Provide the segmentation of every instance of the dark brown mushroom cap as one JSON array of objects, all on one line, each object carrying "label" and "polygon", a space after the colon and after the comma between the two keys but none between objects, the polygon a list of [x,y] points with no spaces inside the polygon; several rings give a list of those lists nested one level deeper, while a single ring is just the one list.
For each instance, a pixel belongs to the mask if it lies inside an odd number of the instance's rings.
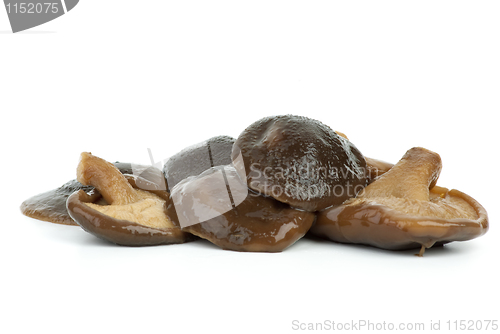
[{"label": "dark brown mushroom cap", "polygon": [[[87,232],[101,239],[112,242],[119,245],[132,246],[144,246],[174,244],[183,243],[194,239],[195,237],[187,233],[183,232],[178,228],[174,226],[167,228],[161,228],[151,227],[127,220],[114,218],[100,212],[85,203],[95,203],[103,200],[97,190],[93,189],[91,193],[80,190],[73,193],[67,200],[67,209],[73,220]],[[126,175],[127,179],[132,186],[137,189],[136,183],[147,183],[147,180],[138,180],[138,178],[130,175]],[[161,190],[149,191],[165,201],[169,196],[168,192]]]},{"label": "dark brown mushroom cap", "polygon": [[238,170],[242,169],[237,160],[241,154],[247,181],[249,188],[297,208],[309,211],[320,210],[333,205],[339,204],[355,195],[366,183],[366,163],[364,157],[350,141],[336,133],[321,122],[305,117],[289,115],[283,115],[264,118],[252,124],[240,134],[233,147],[232,156],[233,161]]},{"label": "dark brown mushroom cap", "polygon": [[208,169],[215,166],[226,165],[231,164],[231,152],[235,139],[228,136],[216,136],[197,144],[188,147],[168,159],[163,168],[163,172],[168,182],[169,189],[173,188],[176,184],[188,177],[192,176],[196,176]]},{"label": "dark brown mushroom cap", "polygon": [[397,164],[364,189],[356,198],[350,199],[341,205],[318,212],[317,222],[310,232],[315,235],[327,238],[337,242],[366,244],[385,249],[406,249],[418,247],[428,248],[436,244],[443,244],[448,242],[469,240],[482,235],[488,230],[488,219],[485,209],[473,198],[459,191],[435,186],[441,170],[441,160],[438,154],[422,148],[411,148]]},{"label": "dark brown mushroom cap", "polygon": [[29,198],[22,203],[20,208],[22,213],[27,216],[38,220],[47,221],[54,223],[78,226],[69,215],[67,211],[66,204],[68,197],[76,191],[81,190],[85,192],[89,192],[95,189],[91,186],[84,186],[75,179],[69,181],[60,187],[34,196]]},{"label": "dark brown mushroom cap", "polygon": [[[89,193],[95,188],[91,186],[84,186],[75,179],[69,181],[60,187],[34,196],[26,200],[22,203],[20,208],[22,213],[27,216],[36,219],[61,224],[77,226],[77,225],[70,216],[67,211],[66,204],[68,197],[76,191],[80,190]],[[159,170],[155,173],[151,170],[152,166],[141,165],[137,165],[136,168],[142,171],[141,176],[145,179],[152,181],[156,179],[156,175],[161,174]],[[132,174],[133,172],[131,163],[114,162],[114,165],[124,174]]]},{"label": "dark brown mushroom cap", "polygon": [[[186,227],[182,230],[208,240],[220,247],[227,250],[262,252],[279,252],[290,246],[303,236],[310,228],[315,218],[314,213],[293,209],[288,205],[271,198],[250,192],[244,199],[232,189],[242,187],[246,188],[246,184],[242,182],[234,168],[229,166],[224,167],[220,166],[208,170],[198,176],[185,179],[172,189],[170,198],[167,204],[167,216],[177,226],[181,226],[178,214],[188,217],[200,217],[207,213],[215,217]],[[228,197],[228,190],[235,205],[221,203],[224,197]],[[213,177],[219,173],[224,173],[226,182],[218,182],[221,178]],[[178,195],[182,202],[179,206],[174,203],[174,199]]]}]

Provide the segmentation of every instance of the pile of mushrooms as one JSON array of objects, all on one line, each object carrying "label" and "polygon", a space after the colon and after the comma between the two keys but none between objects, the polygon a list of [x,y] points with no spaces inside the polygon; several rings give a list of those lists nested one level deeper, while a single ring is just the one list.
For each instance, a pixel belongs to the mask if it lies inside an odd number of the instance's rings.
[{"label": "pile of mushrooms", "polygon": [[451,190],[435,185],[442,169],[440,155],[420,147],[410,148],[396,165],[363,156],[345,135],[316,120],[301,116],[283,115],[264,118],[247,127],[237,139],[225,136],[215,137],[187,148],[170,158],[161,171],[153,167],[118,163],[112,164],[87,152],[82,153],[77,169],[77,178],[56,189],[30,198],[21,204],[22,213],[32,218],[68,225],[77,225],[95,236],[119,245],[138,246],[182,243],[203,238],[225,250],[261,252],[279,252],[289,247],[308,233],[340,243],[354,243],[394,250],[420,248],[420,256],[427,248],[455,241],[469,240],[487,233],[488,219],[485,209],[473,198],[457,190]]}]

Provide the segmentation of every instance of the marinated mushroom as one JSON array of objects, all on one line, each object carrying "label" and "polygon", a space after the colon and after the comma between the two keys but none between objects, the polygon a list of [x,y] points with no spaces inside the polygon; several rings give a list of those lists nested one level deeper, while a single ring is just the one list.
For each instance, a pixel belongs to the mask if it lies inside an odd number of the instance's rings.
[{"label": "marinated mushroom", "polygon": [[[183,232],[172,224],[165,214],[165,203],[169,196],[168,192],[162,190],[150,190],[146,191],[134,188],[140,182],[147,185],[148,181],[137,176],[123,176],[117,168],[110,163],[89,153],[82,153],[77,170],[77,179],[81,184],[95,187],[97,191],[89,194],[82,190],[73,193],[67,200],[67,208],[70,215],[84,230],[100,238],[120,245],[137,246],[182,243],[192,239],[190,235]],[[151,189],[155,186],[160,189],[160,185],[150,183],[147,188]]]},{"label": "marinated mushroom", "polygon": [[196,176],[212,167],[222,165],[227,165],[231,163],[231,152],[235,139],[228,136],[216,136],[197,144],[188,147],[171,157],[167,161],[163,167],[163,171],[167,180],[170,190],[178,183],[184,179],[191,176]]},{"label": "marinated mushroom", "polygon": [[290,246],[304,235],[310,228],[315,218],[314,213],[293,209],[288,205],[272,198],[263,196],[252,192],[248,193],[246,183],[242,182],[235,168],[231,166],[220,166],[211,168],[198,176],[185,179],[178,184],[172,189],[170,198],[167,204],[167,216],[177,226],[182,227],[182,219],[188,224],[183,230],[205,239],[226,250],[262,252],[279,252]]},{"label": "marinated mushroom", "polygon": [[[233,146],[232,157],[234,163],[243,178],[247,180],[248,187],[264,195],[272,197],[293,207],[309,211],[321,210],[329,206],[340,204],[354,195],[367,184],[365,172],[366,164],[364,157],[350,141],[336,133],[321,122],[305,117],[289,115],[283,115],[264,118],[252,124],[241,133]],[[241,156],[242,160],[241,165],[236,159]]]},{"label": "marinated mushroom", "polygon": [[340,206],[330,208],[318,213],[317,221],[310,233],[339,242],[365,244],[386,249],[408,249],[421,247],[420,255],[423,255],[424,250],[435,245],[440,245],[453,241],[465,241],[481,236],[488,231],[488,218],[485,209],[475,200],[462,192],[435,186],[441,170],[441,159],[437,153],[419,147],[410,149],[396,165],[368,186],[355,198],[348,200]]},{"label": "marinated mushroom", "polygon": [[83,153],[77,170],[77,178],[56,189],[33,197],[22,203],[21,210],[27,216],[57,223],[80,226],[86,231],[100,238],[117,244],[133,246],[181,243],[201,237],[224,249],[240,251],[279,252],[292,245],[307,232],[339,242],[365,244],[386,249],[408,249],[420,247],[420,256],[428,247],[476,238],[489,230],[486,210],[474,199],[459,191],[435,186],[441,170],[441,160],[438,154],[422,148],[413,148],[395,165],[362,155],[343,133],[334,131],[322,123],[306,117],[284,115],[264,118],[250,125],[236,140],[226,136],[218,136],[187,148],[170,158],[161,171],[153,167],[119,163],[111,164],[88,153]]},{"label": "marinated mushroom", "polygon": [[[84,186],[75,179],[69,181],[60,187],[34,196],[26,200],[22,203],[20,208],[22,213],[27,216],[36,219],[61,224],[78,226],[67,212],[66,203],[69,196],[76,191],[81,190],[88,193],[95,189],[91,186]],[[136,165],[135,168],[141,171],[141,176],[149,181],[153,181],[161,171],[152,171],[151,166],[140,165]],[[114,164],[122,174],[133,174],[132,164],[117,162]]]}]

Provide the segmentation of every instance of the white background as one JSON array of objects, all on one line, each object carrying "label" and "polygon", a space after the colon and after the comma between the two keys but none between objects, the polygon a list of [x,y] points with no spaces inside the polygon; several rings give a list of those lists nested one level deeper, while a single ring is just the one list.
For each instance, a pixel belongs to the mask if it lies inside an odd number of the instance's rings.
[{"label": "white background", "polygon": [[[441,321],[441,331],[445,331],[447,320],[499,320],[498,227],[498,112],[500,108],[500,3],[496,1],[168,1],[82,0],[71,12],[51,22],[22,33],[12,34],[4,7],[0,7],[0,77],[2,208],[1,230],[0,323],[1,333],[143,333],[219,332],[224,333],[294,333],[293,320],[301,323],[366,321],[391,323],[424,322],[428,331],[430,322]],[[25,198],[57,187],[74,177],[80,152],[89,151],[110,161],[149,163],[147,148],[151,148],[156,160],[165,159],[185,147],[216,135],[238,136],[244,128],[263,116],[289,113],[313,117],[347,134],[364,155],[395,163],[412,146],[422,146],[440,153],[444,164],[439,185],[464,191],[484,205],[490,215],[490,231],[480,239],[428,250],[422,259],[413,255],[415,251],[393,252],[368,247],[302,239],[281,254],[241,253],[221,250],[204,241],[180,245],[137,248],[119,247],[99,240],[77,227],[56,225],[23,217],[18,207]]]}]

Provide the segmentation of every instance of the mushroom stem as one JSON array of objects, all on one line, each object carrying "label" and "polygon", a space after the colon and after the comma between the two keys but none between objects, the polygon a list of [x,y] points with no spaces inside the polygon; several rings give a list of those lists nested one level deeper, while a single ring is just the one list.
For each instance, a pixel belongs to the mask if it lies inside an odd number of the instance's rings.
[{"label": "mushroom stem", "polygon": [[414,254],[419,257],[423,257],[424,253],[426,249],[427,248],[423,245],[422,245],[419,253],[418,254]]},{"label": "mushroom stem", "polygon": [[421,147],[416,147],[407,151],[403,157],[397,164],[384,174],[379,177],[377,181],[367,186],[364,190],[358,197],[368,198],[381,197],[392,197],[413,199],[425,201],[429,201],[429,189],[434,186],[439,176],[441,169],[441,157],[436,153]]},{"label": "mushroom stem", "polygon": [[136,192],[119,170],[112,164],[98,157],[92,155],[92,153],[82,152],[79,164],[77,168],[77,180],[84,185],[91,185],[98,189],[105,200],[110,204],[120,205],[133,203],[138,200]]}]

